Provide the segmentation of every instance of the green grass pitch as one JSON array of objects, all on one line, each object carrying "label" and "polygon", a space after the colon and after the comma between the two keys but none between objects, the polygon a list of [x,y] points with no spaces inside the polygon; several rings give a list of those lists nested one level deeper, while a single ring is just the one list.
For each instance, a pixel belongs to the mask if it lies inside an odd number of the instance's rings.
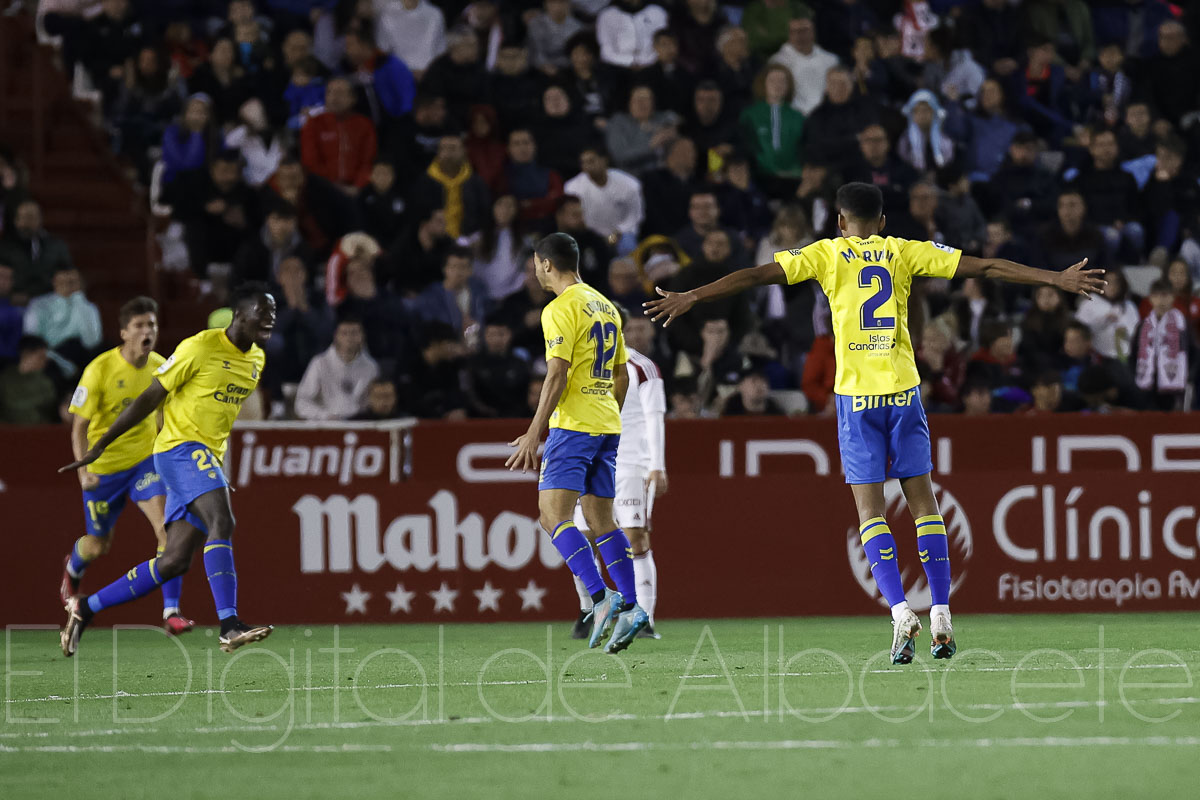
[{"label": "green grass pitch", "polygon": [[74,661],[60,656],[54,631],[7,630],[5,640],[5,720],[0,729],[0,798],[369,798],[726,797],[1074,798],[1192,796],[1200,750],[1200,660],[1193,614],[1059,615],[956,617],[960,654],[951,661],[932,661],[923,633],[916,663],[904,668],[887,664],[890,629],[883,619],[818,618],[661,622],[662,641],[639,640],[621,656],[607,656],[568,638],[569,624],[418,625],[279,628],[267,642],[228,656],[217,651],[213,629],[199,630],[176,642],[150,630],[89,630]]}]

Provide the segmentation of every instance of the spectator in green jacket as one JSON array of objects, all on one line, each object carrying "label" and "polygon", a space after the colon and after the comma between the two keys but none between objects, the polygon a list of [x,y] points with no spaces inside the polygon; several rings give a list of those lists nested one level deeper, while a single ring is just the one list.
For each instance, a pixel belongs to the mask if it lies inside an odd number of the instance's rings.
[{"label": "spectator in green jacket", "polygon": [[747,34],[751,51],[755,55],[765,59],[774,54],[788,39],[788,22],[794,18],[813,18],[813,13],[810,7],[800,0],[751,0],[746,6],[742,18],[741,25]]},{"label": "spectator in green jacket", "polygon": [[741,113],[740,124],[743,144],[753,156],[760,182],[767,194],[776,197],[787,197],[793,192],[800,178],[803,164],[801,145],[806,117],[791,105],[794,88],[792,76],[787,68],[777,64],[769,64],[756,80],[756,94],[760,99]]},{"label": "spectator in green jacket", "polygon": [[54,383],[45,373],[49,350],[45,340],[35,336],[23,336],[20,341],[18,362],[0,373],[0,424],[34,425],[58,421]]},{"label": "spectator in green jacket", "polygon": [[57,270],[52,279],[54,291],[37,297],[30,301],[24,316],[25,333],[36,336],[47,343],[51,350],[50,357],[59,367],[65,376],[74,376],[96,355],[103,336],[100,313],[97,306],[86,298],[81,273],[72,266]]}]

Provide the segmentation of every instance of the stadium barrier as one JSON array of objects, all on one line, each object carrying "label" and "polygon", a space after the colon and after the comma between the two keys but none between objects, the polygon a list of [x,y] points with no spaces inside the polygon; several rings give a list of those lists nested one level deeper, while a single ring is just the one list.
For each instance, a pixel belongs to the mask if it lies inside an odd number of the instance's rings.
[{"label": "stadium barrier", "polygon": [[[236,542],[241,606],[247,619],[282,623],[408,622],[572,619],[577,602],[569,574],[536,522],[536,476],[511,473],[502,465],[523,421],[343,425],[256,424],[237,427],[226,461],[238,523]],[[959,613],[1195,609],[1200,597],[1200,417],[1148,413],[1106,416],[932,418],[934,478],[947,525],[955,569],[953,603]],[[671,421],[667,431],[670,490],[655,506],[653,543],[661,581],[658,616],[754,616],[881,613],[883,609],[857,542],[857,521],[849,490],[842,483],[834,422],[826,418]],[[66,428],[5,429],[0,467],[0,511],[7,548],[0,607],[5,624],[59,622],[57,591],[63,557],[82,528],[82,508],[74,476],[54,474],[71,457]],[[152,535],[136,510],[130,507],[118,525],[113,551],[87,573],[85,587],[97,588],[152,552]],[[927,607],[929,593],[915,552],[913,527],[894,481],[886,492],[907,589],[915,607]],[[199,557],[184,583],[184,609],[202,622],[215,619]],[[109,623],[142,623],[156,618],[158,596],[108,612]]]}]

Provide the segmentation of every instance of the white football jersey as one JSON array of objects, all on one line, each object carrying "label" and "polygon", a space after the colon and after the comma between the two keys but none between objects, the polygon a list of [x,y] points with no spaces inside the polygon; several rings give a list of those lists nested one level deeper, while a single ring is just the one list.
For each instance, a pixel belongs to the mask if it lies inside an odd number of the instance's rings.
[{"label": "white football jersey", "polygon": [[621,412],[622,431],[617,457],[617,471],[635,470],[642,472],[665,469],[665,434],[664,421],[666,410],[665,386],[659,368],[652,360],[627,346],[628,359],[626,366],[629,376],[629,387]]}]

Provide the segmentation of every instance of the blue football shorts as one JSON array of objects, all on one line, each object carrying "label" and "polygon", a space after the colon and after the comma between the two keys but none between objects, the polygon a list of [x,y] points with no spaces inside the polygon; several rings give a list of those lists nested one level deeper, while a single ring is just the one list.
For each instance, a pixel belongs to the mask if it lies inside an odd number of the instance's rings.
[{"label": "blue football shorts", "polygon": [[855,396],[836,395],[839,446],[846,482],[850,484],[882,483],[888,478],[910,478],[930,472],[932,468],[930,437],[927,419],[920,398],[919,387],[891,395]]},{"label": "blue football shorts", "polygon": [[565,489],[604,498],[613,498],[615,494],[615,477],[617,452],[620,438],[620,434],[593,434],[557,428],[551,428],[543,450],[539,481],[539,490]]},{"label": "blue football shorts", "polygon": [[167,451],[155,454],[154,459],[158,472],[166,486],[165,524],[183,519],[204,532],[208,529],[197,516],[188,511],[187,506],[197,498],[214,490],[228,488],[228,483],[221,467],[207,446],[197,442],[186,442]]},{"label": "blue football shorts", "polygon": [[124,506],[127,499],[137,503],[166,494],[165,486],[156,470],[153,457],[149,457],[135,466],[117,473],[98,475],[99,483],[95,488],[83,491],[83,501],[87,534],[105,538],[111,531]]}]

